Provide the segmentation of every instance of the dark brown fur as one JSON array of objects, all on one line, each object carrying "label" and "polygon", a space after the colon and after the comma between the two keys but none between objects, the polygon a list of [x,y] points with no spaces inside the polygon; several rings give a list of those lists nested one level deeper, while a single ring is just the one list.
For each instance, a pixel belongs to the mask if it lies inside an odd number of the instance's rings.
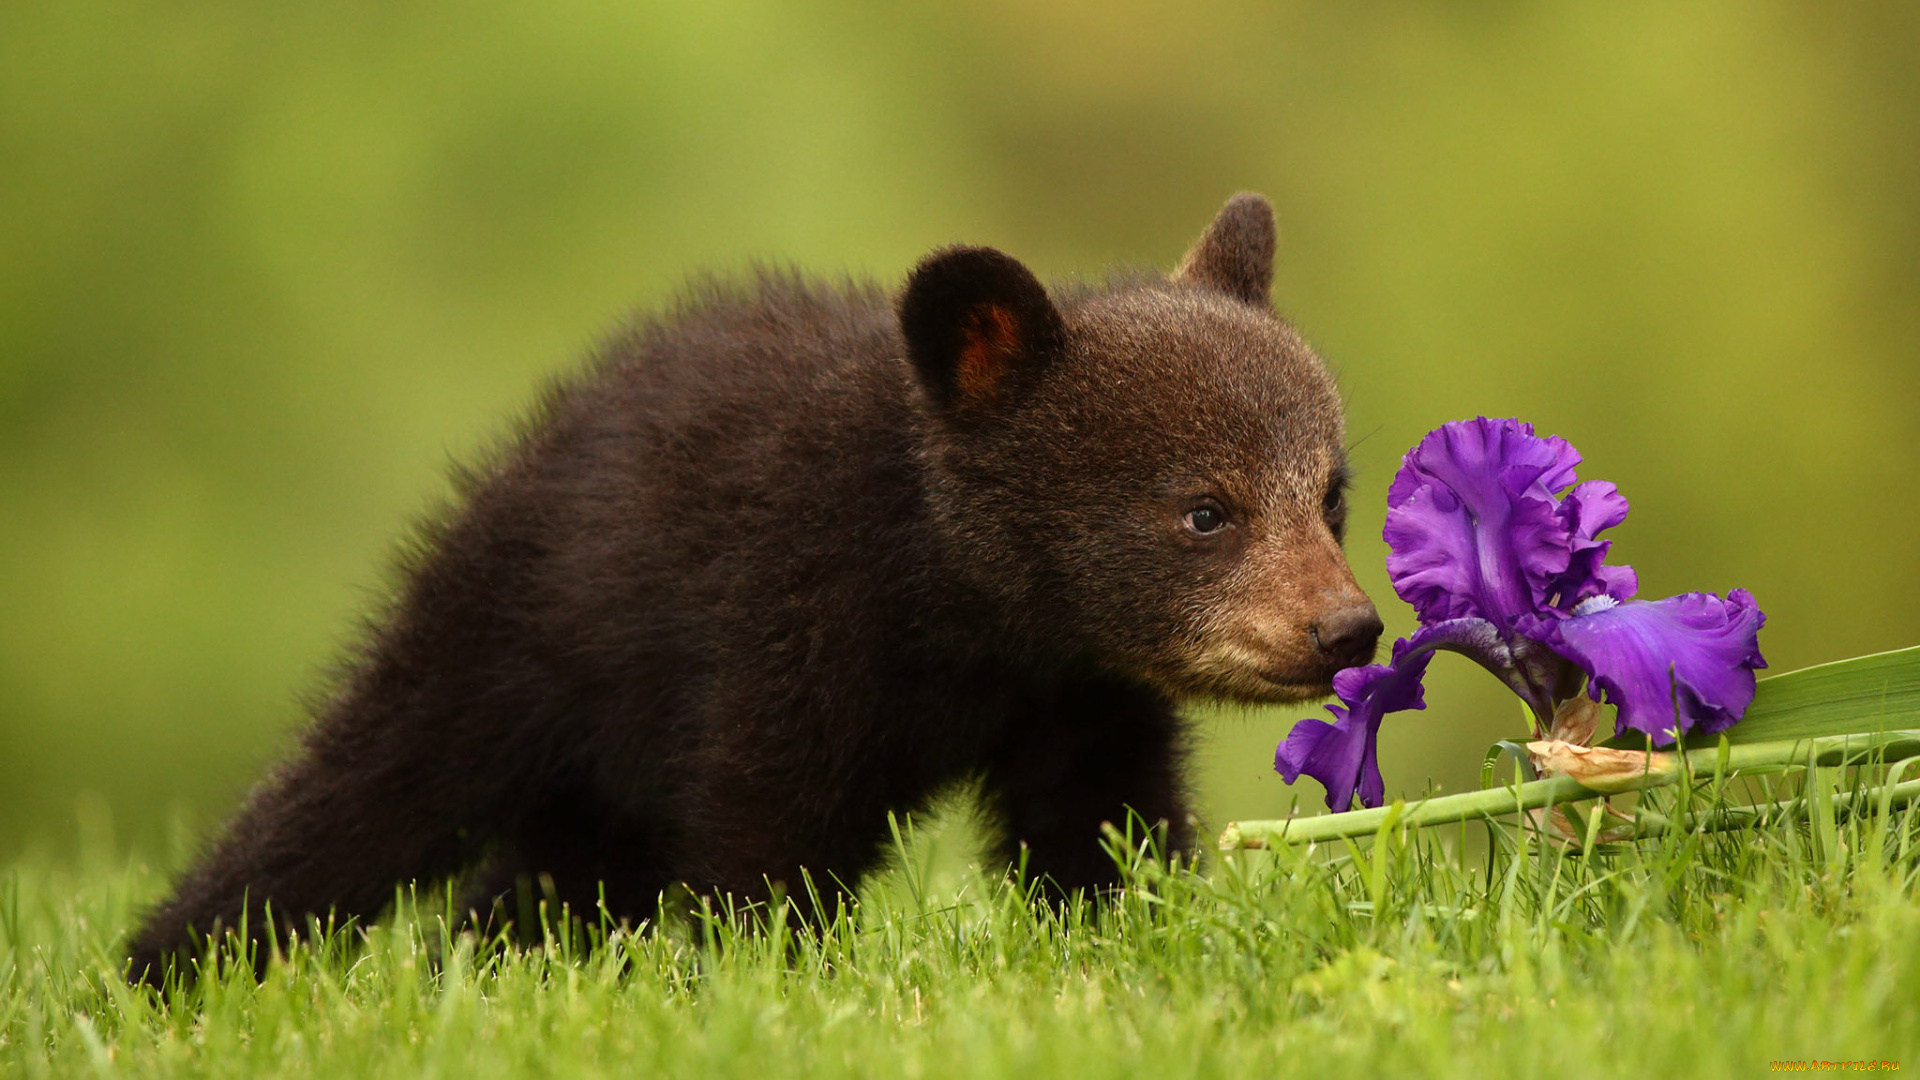
[{"label": "dark brown fur", "polygon": [[[1230,203],[1177,274],[1048,293],[1014,260],[986,249],[950,248],[923,261],[896,306],[873,285],[825,286],[780,272],[698,290],[671,315],[639,324],[546,398],[533,422],[490,466],[462,476],[459,506],[418,542],[397,596],[291,760],[258,787],[222,839],[149,917],[132,945],[133,975],[153,978],[200,933],[238,926],[303,925],[307,916],[372,917],[401,884],[482,867],[483,891],[543,873],[576,911],[591,911],[602,890],[615,916],[646,917],[667,888],[764,895],[767,883],[854,882],[880,858],[890,810],[912,810],[950,781],[977,777],[1002,830],[1000,852],[1069,890],[1114,880],[1098,827],[1133,810],[1189,845],[1176,699],[1298,700],[1326,693],[1334,670],[1371,655],[1379,627],[1339,553],[1342,419],[1332,380],[1301,339],[1267,307],[1273,221],[1264,201],[1244,195]],[[1188,516],[1201,503],[1226,513],[1227,527],[1196,535]]]}]

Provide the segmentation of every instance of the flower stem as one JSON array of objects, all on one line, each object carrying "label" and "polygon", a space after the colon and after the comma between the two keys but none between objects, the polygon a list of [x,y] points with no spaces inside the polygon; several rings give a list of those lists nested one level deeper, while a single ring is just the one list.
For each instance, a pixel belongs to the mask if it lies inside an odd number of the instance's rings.
[{"label": "flower stem", "polygon": [[[1634,833],[1635,838],[1656,836],[1671,831],[1730,831],[1756,825],[1800,819],[1810,812],[1813,802],[1805,797],[1791,800],[1746,806],[1722,807],[1687,814],[1677,823],[1667,816],[1651,810],[1642,810],[1635,816]],[[1910,780],[1888,786],[1866,787],[1857,791],[1835,793],[1832,798],[1836,819],[1843,820],[1882,801],[1889,809],[1904,806],[1920,796],[1920,780]]]},{"label": "flower stem", "polygon": [[[1298,818],[1230,822],[1218,841],[1222,850],[1251,849],[1373,835],[1385,825],[1421,827],[1510,814],[1602,795],[1565,776],[1363,810]],[[1685,769],[1651,767],[1633,782],[1611,787],[1615,790],[1665,786],[1691,775],[1713,776],[1811,765],[1825,767],[1891,762],[1920,755],[1920,730],[1898,730],[1889,732],[1718,746],[1684,752]],[[1713,810],[1683,818],[1683,828],[1694,828],[1714,813],[1766,812],[1764,807]],[[1647,812],[1642,814],[1651,829],[1671,828],[1671,822]],[[1902,792],[1920,781],[1895,785],[1894,790],[1903,800],[1914,796]],[[1878,788],[1866,792],[1878,796]]]}]

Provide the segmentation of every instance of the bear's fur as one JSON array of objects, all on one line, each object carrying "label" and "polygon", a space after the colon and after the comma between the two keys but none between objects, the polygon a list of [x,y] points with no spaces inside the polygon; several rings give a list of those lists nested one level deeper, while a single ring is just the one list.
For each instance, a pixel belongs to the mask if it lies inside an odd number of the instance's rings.
[{"label": "bear's fur", "polygon": [[402,884],[477,869],[483,898],[530,877],[575,910],[640,920],[670,887],[764,896],[769,884],[854,883],[880,859],[891,810],[913,810],[950,782],[976,778],[1002,834],[999,855],[1069,890],[1113,881],[1099,826],[1134,810],[1183,848],[1193,840],[1182,789],[1180,699],[1295,701],[1326,695],[1335,670],[1371,659],[1381,626],[1343,559],[1343,412],[1327,369],[1268,303],[1275,229],[1264,199],[1232,199],[1176,272],[1046,291],[1020,263],[992,249],[949,247],[922,260],[895,304],[874,285],[831,286],[768,271],[741,286],[711,284],[614,340],[585,372],[553,388],[523,432],[487,465],[461,474],[458,507],[426,530],[406,562],[400,589],[290,760],[255,790],[223,836],[150,915],[132,945],[132,976],[154,979],[200,935],[246,924],[255,937],[318,917],[372,917]]}]

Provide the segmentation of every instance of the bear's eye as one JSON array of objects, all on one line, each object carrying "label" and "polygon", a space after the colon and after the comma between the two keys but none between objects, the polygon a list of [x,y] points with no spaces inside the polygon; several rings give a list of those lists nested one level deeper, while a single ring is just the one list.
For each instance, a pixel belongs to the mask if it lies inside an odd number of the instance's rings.
[{"label": "bear's eye", "polygon": [[1215,503],[1205,502],[1189,510],[1183,520],[1188,530],[1195,535],[1205,536],[1217,533],[1226,527],[1229,522],[1226,511]]},{"label": "bear's eye", "polygon": [[1324,520],[1337,541],[1344,541],[1347,513],[1346,501],[1344,496],[1350,480],[1344,468],[1335,471],[1323,496],[1322,508]]}]

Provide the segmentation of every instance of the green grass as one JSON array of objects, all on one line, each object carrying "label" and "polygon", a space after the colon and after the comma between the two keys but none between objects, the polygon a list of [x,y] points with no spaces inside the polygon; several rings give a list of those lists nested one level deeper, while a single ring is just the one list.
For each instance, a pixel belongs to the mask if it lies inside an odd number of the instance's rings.
[{"label": "green grass", "polygon": [[725,919],[637,933],[584,928],[601,947],[582,951],[575,933],[553,933],[545,950],[498,952],[454,931],[433,902],[409,901],[363,936],[357,929],[275,963],[263,983],[228,972],[168,1004],[120,982],[118,943],[136,907],[162,885],[155,873],[95,856],[64,867],[44,858],[0,871],[0,1075],[418,1076],[635,1075],[778,1077],[1325,1076],[1595,1077],[1756,1075],[1776,1060],[1893,1061],[1920,1068],[1920,810],[1681,836],[1582,855],[1549,849],[1515,828],[1421,834],[1319,850],[1244,854],[1191,872],[1128,855],[1128,891],[1109,904],[1056,911],[975,870],[928,871],[928,843],[905,845],[904,866],[865,892],[857,913],[815,934],[744,930]]}]

